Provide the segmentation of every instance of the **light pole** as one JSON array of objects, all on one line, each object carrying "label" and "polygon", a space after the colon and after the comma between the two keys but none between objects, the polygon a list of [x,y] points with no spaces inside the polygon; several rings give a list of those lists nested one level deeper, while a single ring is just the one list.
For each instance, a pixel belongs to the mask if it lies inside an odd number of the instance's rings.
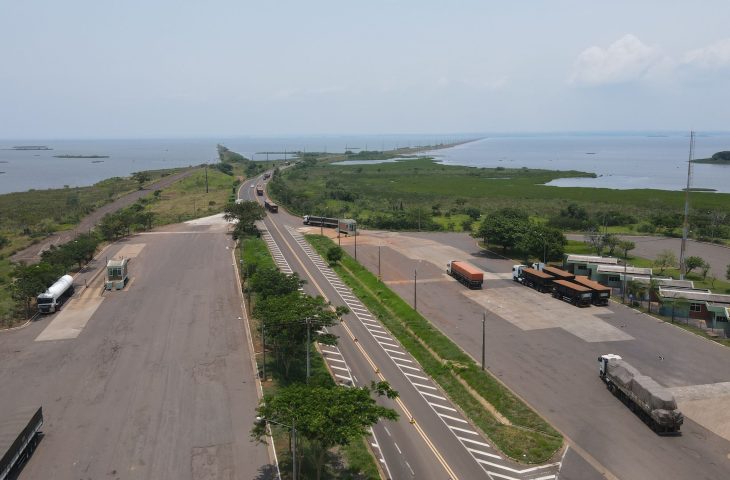
[{"label": "light pole", "polygon": [[486,321],[486,312],[483,312],[482,327],[482,344],[481,369],[484,370],[485,368],[485,333],[486,325],[485,327]]},{"label": "light pole", "polygon": [[285,423],[273,420],[263,417],[257,416],[256,419],[259,422],[263,422],[276,424],[282,426],[291,430],[292,448],[292,479],[297,480],[297,476],[296,443],[296,430],[295,423],[292,419],[292,425],[285,424]]},{"label": "light pole", "polygon": [[379,282],[382,278],[381,275],[381,247],[379,244],[378,249],[378,278]]},{"label": "light pole", "polygon": [[623,277],[622,298],[622,303],[626,304],[625,303],[626,290],[627,278],[627,253],[625,253],[624,262],[624,273]]},{"label": "light pole", "polygon": [[413,305],[414,305],[413,309],[417,311],[417,269],[414,269],[414,300]]},{"label": "light pole", "polygon": [[357,243],[358,231],[354,232],[354,257],[356,261],[357,259]]}]

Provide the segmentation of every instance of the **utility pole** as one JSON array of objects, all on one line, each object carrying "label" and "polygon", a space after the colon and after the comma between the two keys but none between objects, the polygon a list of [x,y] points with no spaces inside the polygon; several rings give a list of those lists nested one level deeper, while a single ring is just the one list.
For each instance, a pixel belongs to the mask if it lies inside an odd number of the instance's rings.
[{"label": "utility pole", "polygon": [[622,303],[626,304],[625,303],[626,292],[627,278],[627,252],[625,253],[624,262],[624,274],[623,278],[622,299]]},{"label": "utility pole", "polygon": [[354,234],[354,257],[356,261],[357,259],[357,240],[358,234],[356,231]]},{"label": "utility pole", "polygon": [[307,333],[306,356],[306,383],[308,383],[310,375],[310,342],[311,344],[310,333],[311,319],[307,317],[306,321],[307,327]]},{"label": "utility pole", "polygon": [[485,371],[485,339],[486,335],[485,334],[486,328],[485,323],[486,325],[486,312],[483,312],[482,327],[482,344],[481,369]]},{"label": "utility pole", "polygon": [[265,332],[264,323],[262,320],[261,324],[262,338],[262,350],[263,354],[262,369],[262,374],[263,380],[265,383],[266,379],[266,355],[265,336]]},{"label": "utility pole", "polygon": [[379,282],[382,278],[381,275],[381,247],[379,244],[378,249],[378,278]]},{"label": "utility pole", "polygon": [[413,309],[417,311],[417,269],[414,269],[414,300],[413,305],[414,305]]},{"label": "utility pole", "polygon": [[205,164],[205,174],[206,190],[206,194],[209,193],[208,178],[208,166],[209,165]]},{"label": "utility pole", "polygon": [[686,244],[688,233],[689,195],[691,180],[691,171],[694,146],[694,132],[690,131],[690,145],[687,174],[687,183],[685,193],[684,218],[683,225],[683,233],[680,252],[680,257],[679,261],[680,265],[680,280],[684,280],[686,272],[685,259]]}]

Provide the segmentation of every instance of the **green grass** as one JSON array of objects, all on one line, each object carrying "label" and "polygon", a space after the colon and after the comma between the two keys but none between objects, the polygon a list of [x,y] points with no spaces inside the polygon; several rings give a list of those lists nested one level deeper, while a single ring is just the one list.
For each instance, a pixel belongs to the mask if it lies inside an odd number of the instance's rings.
[{"label": "green grass", "polygon": [[[283,172],[284,188],[276,193],[278,201],[299,214],[307,214],[316,211],[333,216],[346,212],[352,217],[366,221],[372,213],[391,212],[421,207],[430,217],[432,205],[440,204],[442,212],[463,213],[463,207],[476,207],[484,212],[503,207],[522,207],[543,217],[556,214],[570,203],[577,203],[593,211],[618,209],[644,219],[650,212],[663,211],[681,212],[684,201],[684,192],[643,189],[617,191],[612,189],[546,186],[542,184],[557,178],[576,177],[592,175],[586,172],[446,166],[424,158],[391,163],[344,166],[321,162],[313,166],[292,168]],[[730,203],[730,194],[710,193],[692,193],[692,208],[698,211],[725,211]],[[354,197],[351,201],[335,200],[338,191],[349,191]],[[630,226],[610,228],[617,233],[630,230]],[[457,205],[456,199],[465,200],[462,205]]]},{"label": "green grass", "polygon": [[155,213],[155,225],[162,225],[184,221],[194,218],[202,217],[221,212],[226,204],[232,200],[233,190],[232,186],[236,176],[229,176],[213,168],[208,168],[208,194],[206,190],[205,170],[201,168],[197,170],[189,176],[161,191],[159,199],[149,204],[147,209]]},{"label": "green grass", "polygon": [[[355,294],[419,362],[424,369],[505,454],[516,460],[529,463],[543,462],[551,458],[562,446],[562,438],[559,433],[490,374],[481,370],[472,359],[447,337],[437,330],[423,317],[371,273],[347,254],[340,264],[333,266],[338,274],[352,289]],[[461,382],[466,383],[501,414],[513,425],[503,424],[482,405]],[[329,238],[308,234],[307,239],[322,256],[333,243]]]}]

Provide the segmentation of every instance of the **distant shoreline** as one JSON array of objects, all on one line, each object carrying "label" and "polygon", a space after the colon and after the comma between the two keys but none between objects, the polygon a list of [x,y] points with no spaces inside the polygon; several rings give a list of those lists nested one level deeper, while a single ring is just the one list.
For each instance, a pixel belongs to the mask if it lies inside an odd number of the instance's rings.
[{"label": "distant shoreline", "polygon": [[52,157],[57,158],[70,158],[89,159],[110,158],[110,156],[108,155],[71,155],[68,154],[64,155],[55,155]]}]

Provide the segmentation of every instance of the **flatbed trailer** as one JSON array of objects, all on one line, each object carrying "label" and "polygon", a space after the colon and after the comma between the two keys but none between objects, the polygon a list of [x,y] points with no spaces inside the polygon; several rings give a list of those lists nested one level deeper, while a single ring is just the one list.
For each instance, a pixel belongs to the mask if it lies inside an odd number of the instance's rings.
[{"label": "flatbed trailer", "polygon": [[24,406],[8,416],[4,410],[0,412],[0,453],[3,457],[0,461],[0,480],[5,480],[16,474],[18,470],[29,458],[40,440],[41,428],[43,421],[42,406]]},{"label": "flatbed trailer", "polygon": [[571,273],[556,267],[548,266],[547,265],[542,267],[542,271],[552,276],[557,280],[561,280],[572,281],[575,277],[575,275]]}]

